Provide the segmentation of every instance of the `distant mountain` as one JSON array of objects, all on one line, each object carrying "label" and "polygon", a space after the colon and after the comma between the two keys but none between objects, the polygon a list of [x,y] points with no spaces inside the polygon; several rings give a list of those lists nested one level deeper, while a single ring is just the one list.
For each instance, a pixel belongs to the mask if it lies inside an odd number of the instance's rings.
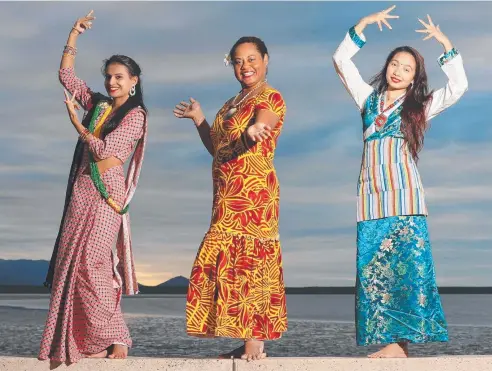
[{"label": "distant mountain", "polygon": [[42,286],[45,279],[49,264],[49,262],[45,260],[8,260],[0,259],[0,285],[27,285]]},{"label": "distant mountain", "polygon": [[[0,286],[42,286],[45,279],[49,264],[49,261],[43,260],[29,260],[25,259],[19,260],[8,260],[0,259]],[[188,279],[182,276],[178,276],[156,286],[155,287],[163,288],[186,287],[188,286]]]},{"label": "distant mountain", "polygon": [[190,281],[186,278],[182,276],[178,276],[156,286],[159,287],[187,287],[189,282]]}]

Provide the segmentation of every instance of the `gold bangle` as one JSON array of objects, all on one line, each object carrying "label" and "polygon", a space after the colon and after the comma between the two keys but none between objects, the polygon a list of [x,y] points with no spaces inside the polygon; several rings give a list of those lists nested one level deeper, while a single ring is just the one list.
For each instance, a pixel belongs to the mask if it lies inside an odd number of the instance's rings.
[{"label": "gold bangle", "polygon": [[91,134],[89,130],[88,129],[84,129],[80,134],[79,136],[81,140],[85,142],[87,137]]}]

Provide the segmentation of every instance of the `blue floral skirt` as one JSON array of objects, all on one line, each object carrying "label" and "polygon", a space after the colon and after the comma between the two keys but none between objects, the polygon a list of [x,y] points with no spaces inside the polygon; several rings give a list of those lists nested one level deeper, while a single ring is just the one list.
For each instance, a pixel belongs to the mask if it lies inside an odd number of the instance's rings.
[{"label": "blue floral skirt", "polygon": [[357,345],[386,344],[405,341],[413,343],[438,342],[448,341],[447,327],[435,278],[435,272],[428,233],[426,216],[397,216],[361,222],[357,223],[357,269],[356,292],[356,335]]}]

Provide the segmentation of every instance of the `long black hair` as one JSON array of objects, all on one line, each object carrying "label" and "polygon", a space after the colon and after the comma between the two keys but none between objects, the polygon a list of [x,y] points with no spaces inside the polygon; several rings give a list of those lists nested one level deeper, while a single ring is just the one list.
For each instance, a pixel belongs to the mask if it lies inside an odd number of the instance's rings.
[{"label": "long black hair", "polygon": [[407,94],[402,105],[401,117],[402,121],[401,130],[408,145],[411,153],[415,161],[418,161],[418,154],[423,147],[424,139],[424,134],[427,128],[427,122],[425,114],[425,108],[432,96],[432,92],[429,92],[428,81],[423,56],[414,48],[407,46],[400,46],[391,51],[387,58],[383,69],[371,79],[370,83],[378,93],[382,93],[388,89],[388,83],[386,77],[386,73],[388,66],[396,54],[402,52],[409,53],[415,59],[416,67],[414,81],[407,89]]},{"label": "long black hair", "polygon": [[[143,93],[140,67],[132,58],[122,55],[114,55],[104,61],[102,68],[103,76],[106,76],[106,71],[110,64],[117,63],[123,65],[127,68],[130,75],[138,77],[138,81],[135,87],[135,95],[128,98],[124,104],[120,107],[103,127],[101,134],[103,138],[117,128],[124,117],[133,109],[139,106],[147,113],[147,109],[143,101]],[[67,185],[66,194],[63,212],[58,234],[56,239],[44,285],[51,288],[54,276],[54,272],[60,240],[67,211],[71,198],[74,184],[81,164],[84,146],[84,143],[79,139],[76,145],[71,166]],[[91,97],[92,108],[86,114],[82,121],[83,126],[88,128],[93,115],[98,104],[103,101],[111,102],[111,98],[100,93],[93,93]]]}]

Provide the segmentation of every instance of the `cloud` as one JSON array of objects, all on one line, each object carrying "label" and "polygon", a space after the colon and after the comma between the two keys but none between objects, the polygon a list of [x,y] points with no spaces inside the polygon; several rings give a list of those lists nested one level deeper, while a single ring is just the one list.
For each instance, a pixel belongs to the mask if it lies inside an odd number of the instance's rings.
[{"label": "cloud", "polygon": [[[354,281],[356,188],[362,149],[360,116],[333,69],[331,57],[346,31],[357,18],[375,9],[372,3],[358,3],[355,15],[353,3],[278,3],[121,2],[118,7],[103,2],[95,4],[97,20],[92,30],[79,39],[76,71],[95,90],[102,90],[101,61],[113,53],[128,53],[143,66],[146,102],[149,108],[149,143],[139,187],[131,207],[133,243],[141,282],[154,284],[174,275],[188,276],[199,245],[210,223],[212,196],[211,161],[191,121],[175,119],[171,109],[181,100],[193,96],[201,102],[210,123],[223,102],[240,90],[231,71],[222,65],[223,55],[239,36],[253,33],[265,39],[272,55],[268,81],[281,91],[287,103],[287,116],[275,161],[281,187],[280,227],[287,285],[350,285]],[[492,182],[492,130],[487,119],[492,92],[486,76],[490,75],[490,52],[485,46],[489,37],[487,12],[491,5],[486,3],[453,3],[448,5],[402,2],[398,7],[401,17],[392,32],[379,33],[374,27],[367,30],[368,43],[354,59],[366,80],[377,71],[390,49],[404,42],[416,46],[425,54],[431,86],[440,88],[447,80],[434,61],[441,51],[436,42],[420,42],[420,35],[413,33],[418,15],[435,14],[463,55],[471,89],[457,105],[433,121],[419,165],[425,187],[430,214],[429,223],[440,283],[489,285],[490,267],[483,263],[489,256],[492,200],[488,191]],[[76,16],[89,10],[86,3],[64,3],[0,4],[0,26],[2,90],[0,105],[0,242],[0,258],[49,258],[60,220],[67,177],[76,135],[66,115],[57,74],[60,55],[68,32]],[[237,13],[255,20],[255,26],[235,22]]]}]

